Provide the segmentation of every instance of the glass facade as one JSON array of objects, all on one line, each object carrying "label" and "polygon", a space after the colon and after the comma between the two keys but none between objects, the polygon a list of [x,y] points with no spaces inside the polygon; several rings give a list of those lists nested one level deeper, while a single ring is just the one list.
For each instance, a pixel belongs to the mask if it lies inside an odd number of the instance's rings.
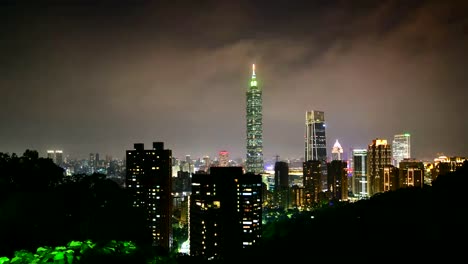
[{"label": "glass facade", "polygon": [[314,160],[318,160],[324,163],[327,159],[326,140],[325,127],[324,112],[320,111],[306,111],[306,120],[305,143],[305,161]]},{"label": "glass facade", "polygon": [[403,134],[395,135],[392,144],[393,164],[395,167],[399,167],[399,163],[404,159],[408,159],[411,158],[410,151],[410,134],[407,133]]}]

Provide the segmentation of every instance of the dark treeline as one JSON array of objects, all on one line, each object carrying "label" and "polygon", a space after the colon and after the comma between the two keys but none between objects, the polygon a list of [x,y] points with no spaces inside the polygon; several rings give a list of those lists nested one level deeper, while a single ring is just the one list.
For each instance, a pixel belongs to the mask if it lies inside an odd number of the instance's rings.
[{"label": "dark treeline", "polygon": [[439,176],[432,185],[421,188],[409,188],[378,194],[367,200],[363,200],[353,203],[338,204],[310,212],[297,214],[290,219],[264,225],[263,245],[250,255],[255,260],[272,261],[276,259],[295,260],[305,260],[309,263],[320,261],[332,263],[344,262],[355,263],[391,263],[411,261],[418,263],[425,261],[441,260],[447,263],[453,260],[466,259],[465,253],[468,243],[468,206],[466,200],[468,184],[468,162],[455,172]]},{"label": "dark treeline", "polygon": [[64,176],[63,169],[54,164],[51,159],[40,158],[36,151],[27,150],[22,156],[11,154],[0,153],[0,256],[6,256],[11,257],[15,251],[24,249],[35,252],[36,248],[42,246],[63,246],[73,240],[83,241],[87,239],[104,242],[109,240],[134,241],[143,247],[151,243],[150,233],[145,228],[145,215],[137,208],[132,207],[130,197],[126,191],[113,181],[108,179],[103,174]]}]

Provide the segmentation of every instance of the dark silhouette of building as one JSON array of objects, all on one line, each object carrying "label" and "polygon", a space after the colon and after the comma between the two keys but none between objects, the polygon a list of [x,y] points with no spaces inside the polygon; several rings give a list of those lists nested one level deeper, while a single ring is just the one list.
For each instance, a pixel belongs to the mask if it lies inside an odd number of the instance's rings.
[{"label": "dark silhouette of building", "polygon": [[217,259],[228,260],[243,251],[250,248],[259,243],[261,238],[262,212],[262,186],[261,175],[248,173],[244,175],[242,167],[211,167],[210,174],[203,174],[195,173],[192,177],[192,193],[190,197],[189,229],[190,255],[203,257],[205,259]]},{"label": "dark silhouette of building", "polygon": [[289,196],[289,166],[287,162],[281,161],[276,161],[274,169],[275,174],[274,178],[275,182],[274,191],[275,195],[274,196],[274,200],[276,205],[284,209],[288,209],[290,201]]},{"label": "dark silhouette of building", "polygon": [[303,163],[303,175],[304,197],[304,205],[307,207],[312,207],[319,202],[320,198],[321,186],[322,186],[321,182],[322,174],[322,162],[318,160],[310,160]]},{"label": "dark silhouette of building", "polygon": [[344,201],[348,200],[348,187],[347,166],[347,162],[340,160],[334,160],[327,164],[327,168],[328,172],[327,177],[327,183],[328,189],[330,196],[330,198],[338,200]]},{"label": "dark silhouette of building", "polygon": [[152,233],[153,241],[153,245],[164,250],[169,251],[172,243],[172,228],[171,224],[172,216],[172,204],[173,204],[171,192],[172,188],[172,151],[168,149],[164,149],[164,142],[153,142],[153,149],[144,149],[144,144],[140,143],[134,144],[134,150],[126,150],[126,188],[130,190],[133,195],[134,203],[134,207],[144,207],[147,213],[148,225]]},{"label": "dark silhouette of building", "polygon": [[181,193],[184,192],[190,192],[191,190],[191,174],[187,171],[178,171],[177,173],[177,177],[174,177],[173,180],[173,189],[172,187],[173,192]]}]

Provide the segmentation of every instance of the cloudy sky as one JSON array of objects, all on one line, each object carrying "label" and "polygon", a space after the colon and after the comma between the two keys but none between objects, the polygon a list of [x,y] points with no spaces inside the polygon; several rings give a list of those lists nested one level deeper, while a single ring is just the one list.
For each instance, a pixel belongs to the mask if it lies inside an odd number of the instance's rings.
[{"label": "cloudy sky", "polygon": [[305,117],[306,110],[320,110],[325,112],[329,150],[337,138],[345,149],[365,147],[375,138],[392,139],[394,134],[409,132],[412,136],[412,156],[421,159],[432,159],[439,154],[468,156],[468,112],[466,104],[468,96],[468,1],[324,1],[54,1],[61,4],[38,0],[35,5],[4,2],[0,7],[0,151],[21,154],[27,149],[34,149],[43,154],[49,149],[61,149],[71,157],[86,157],[91,152],[122,158],[135,142],[145,143],[149,147],[152,141],[163,141],[176,157],[214,155],[221,150],[228,150],[232,158],[245,157],[245,94],[248,87],[252,62],[257,65],[257,76],[263,90],[264,154],[266,160],[278,155],[283,159],[303,157]]}]

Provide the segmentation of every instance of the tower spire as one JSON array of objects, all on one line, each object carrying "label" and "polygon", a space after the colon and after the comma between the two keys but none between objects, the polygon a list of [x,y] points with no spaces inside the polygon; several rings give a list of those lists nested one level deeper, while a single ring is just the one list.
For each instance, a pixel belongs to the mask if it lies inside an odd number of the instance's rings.
[{"label": "tower spire", "polygon": [[256,75],[255,70],[255,64],[252,64],[252,75],[250,83],[251,88],[252,87],[257,87]]}]

